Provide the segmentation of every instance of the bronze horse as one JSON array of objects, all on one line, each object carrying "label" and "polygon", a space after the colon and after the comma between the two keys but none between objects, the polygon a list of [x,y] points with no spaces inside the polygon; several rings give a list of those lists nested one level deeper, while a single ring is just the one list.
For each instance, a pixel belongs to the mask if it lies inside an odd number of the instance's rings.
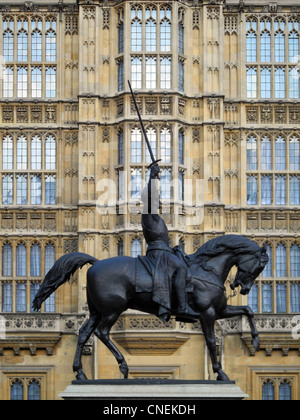
[{"label": "bronze horse", "polygon": [[[87,300],[90,313],[90,317],[80,329],[73,367],[77,380],[86,380],[87,378],[83,370],[81,361],[83,348],[93,333],[103,342],[116,358],[124,378],[127,379],[129,371],[124,357],[109,337],[111,329],[123,312],[130,308],[158,316],[159,305],[152,301],[152,293],[147,292],[141,293],[136,293],[136,280],[139,276],[135,259],[128,257],[118,257],[100,261],[93,257],[83,253],[70,253],[60,258],[46,276],[33,302],[33,309],[38,311],[45,300],[60,286],[70,279],[71,275],[88,263],[92,265],[87,274]],[[264,269],[269,260],[265,247],[261,248],[256,244],[243,236],[233,235],[219,237],[208,242],[204,245],[193,255],[189,256],[183,253],[178,247],[173,251],[186,263],[192,273],[193,293],[189,294],[189,304],[197,312],[211,357],[213,370],[217,375],[217,380],[224,381],[229,380],[217,358],[215,333],[214,326],[216,320],[244,315],[248,317],[252,335],[254,348],[258,351],[260,347],[260,343],[254,319],[254,314],[249,306],[243,306],[235,307],[227,305],[224,285],[229,273],[233,266],[238,266],[237,274],[231,288],[241,287],[240,294],[247,295],[250,291],[256,279]]]}]

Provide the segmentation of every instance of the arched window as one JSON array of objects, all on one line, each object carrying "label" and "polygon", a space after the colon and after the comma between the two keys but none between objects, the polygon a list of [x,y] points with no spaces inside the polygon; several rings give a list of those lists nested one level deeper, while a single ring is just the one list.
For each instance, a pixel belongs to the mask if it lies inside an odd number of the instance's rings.
[{"label": "arched window", "polygon": [[261,145],[261,169],[264,170],[272,170],[272,145],[271,141],[269,137],[266,136],[262,138]]},{"label": "arched window", "polygon": [[247,34],[246,36],[247,38],[247,62],[251,63],[252,62],[256,62],[257,60],[257,35],[255,31],[254,30],[250,30]]},{"label": "arched window", "polygon": [[33,277],[40,277],[41,275],[41,248],[39,244],[35,243],[31,246],[30,259],[30,275]]},{"label": "arched window", "polygon": [[16,203],[19,205],[26,205],[27,203],[27,193],[28,189],[27,184],[27,175],[17,174],[16,177]]},{"label": "arched window", "polygon": [[35,62],[41,62],[42,60],[42,34],[39,30],[35,29],[31,36],[32,50],[32,61]]},{"label": "arched window", "polygon": [[137,168],[131,170],[131,198],[134,199],[139,199],[141,198],[142,186],[142,170]]},{"label": "arched window", "polygon": [[260,23],[260,27],[261,33],[260,37],[261,51],[261,62],[270,62],[271,60],[271,21],[268,19],[262,19]]},{"label": "arched window", "polygon": [[131,133],[131,163],[142,163],[142,134],[140,129],[138,128],[134,128]]},{"label": "arched window", "polygon": [[276,205],[286,205],[286,175],[276,175],[275,178],[275,185]]},{"label": "arched window", "polygon": [[31,380],[28,386],[28,400],[40,400],[41,398],[41,393],[40,384],[37,380],[33,379],[34,380]]},{"label": "arched window", "polygon": [[134,52],[143,50],[142,49],[142,11],[141,7],[137,6],[138,7],[133,7],[131,10],[131,16],[132,20],[131,25],[131,50]]},{"label": "arched window", "polygon": [[296,278],[300,278],[300,247],[296,244],[295,244],[291,247],[290,256],[290,261],[291,277]]},{"label": "arched window", "polygon": [[280,278],[287,277],[287,264],[286,257],[287,255],[286,248],[283,244],[279,244],[276,249],[276,277]]},{"label": "arched window", "polygon": [[172,199],[171,198],[171,190],[172,176],[171,169],[167,168],[169,169],[163,169],[161,172],[160,178],[161,182],[161,199],[168,200]]},{"label": "arched window", "polygon": [[131,61],[131,67],[132,85],[133,89],[141,89],[142,87],[142,57],[133,57]]},{"label": "arched window", "polygon": [[[48,243],[45,248],[45,259],[44,263],[45,269],[45,275],[47,274],[54,265],[55,263],[55,247],[52,243]],[[46,313],[54,313],[55,311],[55,293],[53,293],[47,300],[46,298],[44,309]]]},{"label": "arched window", "polygon": [[156,12],[154,9],[152,12],[152,16],[146,23],[146,51],[149,52],[153,52],[157,50],[157,36],[156,31],[157,33],[157,27],[155,19],[154,21],[153,15],[156,16]]},{"label": "arched window", "polygon": [[266,99],[270,99],[271,97],[271,67],[267,66],[261,68],[261,98]]},{"label": "arched window", "polygon": [[54,175],[46,175],[45,178],[45,204],[48,205],[55,205],[56,203],[56,176]]},{"label": "arched window", "polygon": [[275,388],[273,382],[269,380],[265,381],[262,388],[262,400],[265,401],[274,401],[275,399]]},{"label": "arched window", "polygon": [[266,251],[269,258],[268,264],[266,265],[264,270],[262,273],[262,277],[264,278],[268,278],[273,277],[273,260],[272,249],[270,245],[268,243],[266,246]]},{"label": "arched window", "polygon": [[171,89],[171,73],[172,75],[171,68],[172,70],[171,61],[171,57],[161,57],[160,60],[160,88],[163,89]]},{"label": "arched window", "polygon": [[13,400],[23,400],[24,396],[23,389],[23,383],[18,379],[17,379],[12,382],[10,391],[10,399]]},{"label": "arched window", "polygon": [[247,20],[246,25],[247,34],[246,35],[246,44],[247,62],[251,63],[252,62],[256,62],[257,60],[257,23],[256,19],[251,18]]},{"label": "arched window", "polygon": [[262,176],[261,181],[261,204],[264,205],[271,205],[272,203],[272,176],[266,175],[267,176]]},{"label": "arched window", "polygon": [[294,62],[296,57],[300,56],[299,55],[299,36],[298,31],[294,30],[292,30],[289,34],[289,60],[290,62]]},{"label": "arched window", "polygon": [[8,62],[9,62],[14,60],[14,36],[12,31],[8,29],[8,30],[5,31],[3,37],[3,48],[4,60]]},{"label": "arched window", "polygon": [[2,247],[2,276],[5,277],[11,277],[12,275],[12,247],[9,243],[5,243]]},{"label": "arched window", "polygon": [[55,247],[52,243],[48,243],[45,248],[45,263],[44,265],[45,269],[45,273],[43,274],[47,275],[47,274],[53,266],[55,263]]},{"label": "arched window", "polygon": [[290,205],[294,205],[299,206],[300,204],[300,176],[294,175],[290,175]]},{"label": "arched window", "polygon": [[286,380],[285,380],[279,384],[279,401],[291,401],[292,399],[292,388],[290,383]]},{"label": "arched window", "polygon": [[248,296],[248,305],[250,306],[253,311],[253,312],[258,313],[258,285],[256,284],[255,283],[252,287],[250,292]]},{"label": "arched window", "polygon": [[31,175],[31,189],[30,193],[31,197],[31,204],[34,205],[41,205],[42,201],[42,183],[41,176],[39,175]]},{"label": "arched window", "polygon": [[22,243],[21,243],[17,245],[16,254],[16,273],[17,277],[26,277],[27,275],[27,251],[26,246]]},{"label": "arched window", "polygon": [[281,282],[276,285],[276,295],[277,309],[277,313],[286,313],[287,311],[287,288],[286,283]]},{"label": "arched window", "polygon": [[142,255],[142,242],[137,238],[131,242],[131,257],[133,258],[137,258],[137,257]]},{"label": "arched window", "polygon": [[157,85],[157,58],[155,57],[149,56],[151,57],[146,57],[146,88],[149,89],[156,89]]},{"label": "arched window", "polygon": [[275,36],[275,62],[280,63],[284,63],[285,61],[285,33],[284,35],[285,28],[285,24],[284,20],[278,19],[276,19],[274,23],[274,30],[276,31]]},{"label": "arched window", "polygon": [[[53,244],[50,243],[46,245],[45,250],[45,275],[47,274],[54,265],[55,263],[55,248]],[[47,298],[45,302],[45,312],[50,313],[56,312],[55,311],[55,293],[51,293],[53,294]]]},{"label": "arched window", "polygon": [[285,68],[280,67],[276,67],[278,68],[275,68],[275,98],[278,99],[284,99],[286,96],[286,87],[285,72]]},{"label": "arched window", "polygon": [[31,92],[32,98],[38,98],[42,97],[42,67],[32,67],[31,70]]},{"label": "arched window", "polygon": [[184,165],[185,145],[185,138],[184,131],[182,130],[179,131],[178,149],[178,162],[180,165]]},{"label": "arched window", "polygon": [[295,171],[300,170],[300,145],[299,138],[295,136],[293,136],[290,140],[289,146],[290,164],[290,169],[291,171]]},{"label": "arched window", "polygon": [[[157,141],[156,130],[152,127],[147,130],[147,135],[150,142],[151,146],[154,156],[156,156],[157,150]],[[146,151],[146,163],[150,163],[152,162],[148,148],[147,146]]]},{"label": "arched window", "polygon": [[119,165],[124,164],[124,133],[122,129],[118,131],[118,163]]},{"label": "arched window", "polygon": [[167,7],[166,9],[161,8],[160,15],[161,19],[160,28],[160,44],[161,52],[170,52],[171,50],[171,9]]},{"label": "arched window", "polygon": [[56,141],[53,135],[48,135],[45,141],[45,169],[48,170],[55,170],[56,168]]},{"label": "arched window", "polygon": [[14,66],[7,66],[4,68],[3,75],[3,97],[6,98],[13,98],[14,96]]},{"label": "arched window", "polygon": [[18,67],[17,70],[17,97],[20,98],[24,98],[28,96],[28,69],[25,65],[24,67]]},{"label": "arched window", "polygon": [[[49,62],[55,62],[56,60],[56,37],[55,26],[56,26],[54,22],[51,22],[52,27],[52,28],[47,31],[46,36],[46,61]],[[50,22],[48,22],[48,26],[50,23]],[[46,26],[47,28],[47,24],[46,22]]]},{"label": "arched window", "polygon": [[170,129],[166,128],[163,128],[161,132],[161,158],[164,163],[171,163],[172,157],[171,146],[172,148],[172,141]]},{"label": "arched window", "polygon": [[18,61],[21,62],[27,62],[28,58],[28,32],[23,29],[21,29],[18,33],[17,40],[18,38],[17,57]]},{"label": "arched window", "polygon": [[257,205],[258,203],[258,183],[257,176],[248,176],[247,179],[247,205]]},{"label": "arched window", "polygon": [[46,94],[46,98],[55,98],[56,96],[56,67],[50,66],[52,67],[46,67],[45,74],[45,84]]},{"label": "arched window", "polygon": [[118,242],[117,246],[118,250],[118,255],[119,257],[124,256],[124,242],[121,238]]},{"label": "arched window", "polygon": [[37,135],[32,138],[31,143],[31,169],[34,170],[40,170],[42,167],[42,145],[41,138]]},{"label": "arched window", "polygon": [[9,205],[13,204],[13,175],[3,175],[2,178],[2,204],[5,205]]},{"label": "arched window", "polygon": [[293,282],[290,286],[290,299],[291,309],[291,313],[299,313],[300,311],[300,283],[298,282]]},{"label": "arched window", "polygon": [[13,140],[10,136],[6,136],[3,140],[2,147],[2,169],[5,170],[12,170],[13,168]]},{"label": "arched window", "polygon": [[285,139],[281,136],[280,136],[276,139],[275,144],[275,160],[276,170],[286,170],[286,143]]},{"label": "arched window", "polygon": [[273,309],[273,303],[272,298],[273,288],[271,283],[267,282],[262,284],[262,312],[265,313],[272,313]]},{"label": "arched window", "polygon": [[17,140],[17,169],[20,170],[26,170],[27,168],[27,140],[25,136],[23,135],[21,135]]}]

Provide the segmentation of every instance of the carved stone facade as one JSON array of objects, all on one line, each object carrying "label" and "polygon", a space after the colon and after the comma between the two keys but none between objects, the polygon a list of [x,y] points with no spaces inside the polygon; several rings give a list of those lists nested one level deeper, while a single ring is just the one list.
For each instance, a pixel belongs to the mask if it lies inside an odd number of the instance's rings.
[{"label": "carved stone facade", "polygon": [[[3,82],[0,87],[0,135],[2,156],[4,138],[12,140],[17,160],[17,142],[23,135],[29,141],[36,137],[40,139],[43,153],[48,135],[54,136],[56,147],[56,168],[50,172],[41,162],[42,204],[29,204],[29,194],[27,204],[18,204],[18,177],[25,175],[29,185],[37,170],[1,167],[1,179],[16,180],[14,204],[0,203],[1,250],[6,245],[11,246],[13,259],[12,276],[2,275],[0,279],[0,320],[4,321],[5,338],[0,327],[0,399],[10,399],[10,388],[14,380],[40,377],[42,399],[54,399],[73,378],[71,362],[75,348],[78,330],[86,317],[86,267],[56,292],[54,313],[31,314],[30,305],[32,285],[41,281],[46,265],[46,245],[54,246],[56,259],[68,252],[81,251],[102,259],[122,254],[130,255],[137,251],[146,253],[140,222],[140,200],[134,194],[134,188],[142,188],[138,180],[146,179],[149,162],[144,146],[140,146],[141,159],[132,144],[139,135],[139,125],[126,80],[132,79],[133,63],[137,58],[142,63],[141,88],[136,88],[138,105],[147,129],[156,141],[156,154],[166,160],[162,164],[165,178],[172,184],[171,204],[163,200],[164,217],[169,227],[172,245],[181,244],[190,255],[208,240],[227,233],[243,234],[262,245],[267,242],[273,253],[273,277],[258,279],[258,328],[262,335],[262,351],[253,354],[247,325],[241,319],[221,321],[217,325],[218,351],[227,372],[250,397],[261,399],[264,381],[290,380],[293,399],[300,399],[299,336],[292,338],[293,322],[291,292],[300,279],[291,276],[290,259],[292,247],[300,244],[300,214],[298,205],[247,205],[247,175],[253,176],[261,186],[260,176],[270,176],[275,187],[277,172],[258,170],[247,171],[247,139],[251,136],[261,140],[267,135],[274,145],[279,134],[287,140],[299,135],[300,107],[296,99],[249,99],[246,94],[246,23],[248,19],[298,19],[300,8],[296,0],[262,3],[258,0],[146,1],[135,2],[114,0],[39,0],[24,3],[6,0],[0,5],[0,56],[3,52],[3,34],[12,31],[10,22],[42,22],[41,36],[46,37],[48,29],[46,22],[56,22],[56,61],[49,66],[46,55],[41,63],[43,87],[41,97],[15,95],[18,70],[26,65],[16,59],[8,65],[14,73],[14,95],[6,98]],[[200,325],[189,326],[171,321],[164,326],[155,318],[130,311],[117,322],[112,336],[128,359],[131,377],[164,377],[178,379],[213,379]],[[85,350],[84,366],[89,378],[119,378],[120,373],[114,359],[100,343],[95,346],[91,340]],[[172,13],[171,44],[164,44],[158,33],[163,22],[156,23],[158,37],[155,44],[146,42],[146,24],[156,7],[164,14],[164,23]],[[275,278],[276,252],[279,245],[285,246],[288,278]],[[42,264],[41,276],[31,277],[31,248],[35,243],[40,247]],[[143,29],[141,50],[131,39],[132,6]],[[19,244],[25,245],[27,274],[24,278],[17,276],[16,252]],[[56,178],[56,203],[46,204],[46,178],[50,175]],[[286,286],[287,305],[285,314],[277,313],[277,284]],[[46,73],[56,66],[56,96],[47,98]],[[262,313],[264,285],[271,286],[273,306],[270,313]],[[26,290],[25,313],[18,313],[17,291]],[[12,312],[3,311],[4,293],[12,291]],[[156,63],[155,75],[147,79],[149,60]],[[230,304],[247,304],[247,297],[229,298]],[[17,56],[17,31],[14,27],[14,51]],[[300,176],[287,170],[283,173],[288,183],[289,175]],[[170,65],[172,78],[162,78],[161,73],[167,74]],[[33,34],[28,32],[28,41],[33,49]],[[171,140],[170,157],[164,145]],[[27,81],[29,93],[33,89],[30,76]],[[38,66],[29,60],[30,72]],[[155,79],[156,86],[147,87]],[[28,148],[28,163],[32,156]]]}]

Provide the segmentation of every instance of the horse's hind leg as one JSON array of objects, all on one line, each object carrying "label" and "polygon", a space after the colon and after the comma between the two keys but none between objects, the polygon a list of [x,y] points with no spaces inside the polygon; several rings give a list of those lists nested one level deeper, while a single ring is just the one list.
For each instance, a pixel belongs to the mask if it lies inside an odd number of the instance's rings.
[{"label": "horse's hind leg", "polygon": [[111,352],[114,356],[119,364],[119,368],[124,377],[124,379],[128,379],[128,375],[129,371],[128,366],[123,355],[122,354],[110,339],[109,335],[111,329],[118,319],[121,314],[115,314],[113,315],[103,316],[99,325],[95,332],[95,334],[102,342]]},{"label": "horse's hind leg", "polygon": [[82,355],[83,349],[85,345],[89,339],[99,323],[101,315],[95,312],[85,323],[80,329],[79,334],[76,351],[73,364],[73,371],[78,373],[76,376],[77,380],[88,380],[83,370],[82,365]]}]

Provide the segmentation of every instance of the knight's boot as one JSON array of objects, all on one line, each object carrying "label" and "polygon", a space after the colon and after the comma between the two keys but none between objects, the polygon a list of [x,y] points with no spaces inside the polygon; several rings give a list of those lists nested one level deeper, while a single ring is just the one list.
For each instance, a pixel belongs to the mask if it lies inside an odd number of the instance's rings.
[{"label": "knight's boot", "polygon": [[183,291],[180,292],[182,293],[178,293],[178,308],[176,314],[176,320],[179,322],[189,322],[194,323],[198,321],[199,313],[195,312],[189,305],[187,301],[187,296],[185,290]]}]

